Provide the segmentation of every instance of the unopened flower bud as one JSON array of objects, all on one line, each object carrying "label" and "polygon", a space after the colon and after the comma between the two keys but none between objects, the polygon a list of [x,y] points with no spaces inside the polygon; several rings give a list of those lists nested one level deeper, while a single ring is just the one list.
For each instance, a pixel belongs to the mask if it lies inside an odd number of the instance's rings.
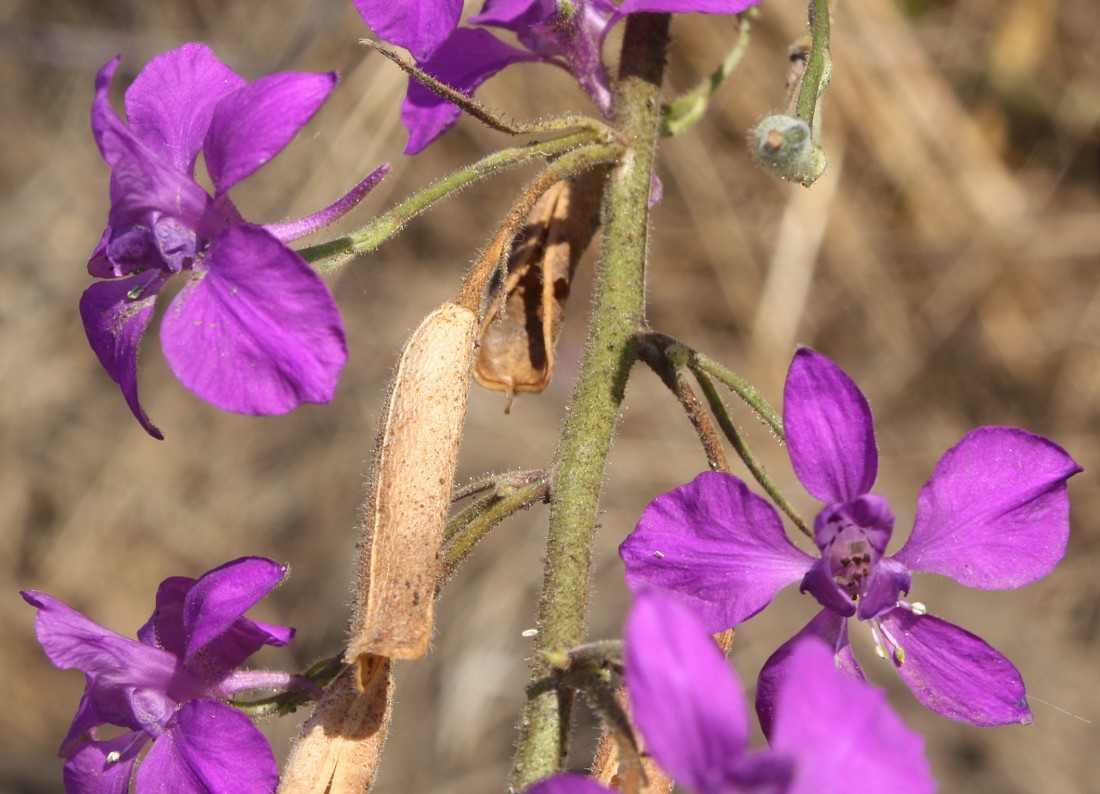
[{"label": "unopened flower bud", "polygon": [[782,178],[808,186],[824,173],[827,165],[827,158],[823,149],[814,141],[810,127],[806,122],[791,116],[777,114],[766,117],[750,132],[750,149],[755,158]]}]

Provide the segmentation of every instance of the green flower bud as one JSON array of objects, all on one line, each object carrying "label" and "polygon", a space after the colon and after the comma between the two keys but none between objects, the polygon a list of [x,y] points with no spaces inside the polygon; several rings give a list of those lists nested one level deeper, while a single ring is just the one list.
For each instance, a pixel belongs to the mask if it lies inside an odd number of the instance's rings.
[{"label": "green flower bud", "polygon": [[827,158],[824,151],[813,139],[810,127],[806,122],[791,116],[778,114],[763,118],[750,133],[750,150],[757,161],[777,174],[780,178],[801,183],[807,187],[823,174],[827,165]]}]

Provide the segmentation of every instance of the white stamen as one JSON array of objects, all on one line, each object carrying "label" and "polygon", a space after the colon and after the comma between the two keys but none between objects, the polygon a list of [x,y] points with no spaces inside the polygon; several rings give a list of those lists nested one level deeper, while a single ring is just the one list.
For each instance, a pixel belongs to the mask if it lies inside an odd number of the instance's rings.
[{"label": "white stamen", "polygon": [[121,753],[118,751],[112,751],[107,754],[106,758],[106,762],[108,765],[113,764],[119,761],[121,757]]},{"label": "white stamen", "polygon": [[654,558],[662,559],[666,556],[660,551],[654,551],[653,554]]},{"label": "white stamen", "polygon": [[525,638],[531,638],[537,636],[539,632],[537,628],[529,628],[521,632],[521,636]]},{"label": "white stamen", "polygon": [[875,644],[875,653],[882,659],[887,659],[887,655],[884,647],[883,642],[878,630],[876,623],[871,623],[869,624]]}]

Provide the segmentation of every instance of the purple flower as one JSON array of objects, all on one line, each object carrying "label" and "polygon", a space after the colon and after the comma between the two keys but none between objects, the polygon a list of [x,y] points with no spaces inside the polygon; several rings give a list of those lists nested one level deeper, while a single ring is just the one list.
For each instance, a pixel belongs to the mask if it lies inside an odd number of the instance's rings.
[{"label": "purple flower", "polygon": [[[749,720],[741,683],[694,612],[656,591],[639,593],[625,630],[624,676],[637,726],[647,751],[680,786],[699,794],[856,794],[894,791],[921,794],[936,788],[923,753],[923,738],[908,729],[889,708],[882,692],[836,672],[830,650],[816,639],[803,640],[792,651],[791,662],[780,682],[774,727],[768,733],[770,750],[747,752]],[[597,794],[607,789],[579,775],[562,775],[539,783],[529,791],[533,794]]]},{"label": "purple flower", "polygon": [[981,726],[1031,722],[1023,681],[1011,663],[981,639],[900,598],[910,590],[912,570],[944,574],[967,586],[989,589],[1017,588],[1047,575],[1064,555],[1069,531],[1068,478],[1082,470],[1066,452],[1049,440],[1012,427],[984,427],[970,433],[942,457],[920,495],[913,529],[906,544],[894,555],[885,556],[895,520],[885,499],[870,492],[877,475],[877,452],[870,408],[857,386],[834,362],[805,347],[794,356],[784,391],[784,423],[793,470],[811,495],[825,503],[813,526],[820,559],[804,554],[789,541],[776,511],[731,474],[707,473],[650,503],[634,533],[620,547],[631,589],[658,588],[693,606],[712,633],[735,626],[762,610],[780,589],[796,581],[825,608],[791,642],[780,648],[765,666],[757,694],[763,723],[768,721],[773,677],[781,675],[794,643],[807,634],[820,637],[836,649],[838,665],[859,678],[863,675],[848,645],[846,617],[854,616],[870,625],[880,654],[888,657],[919,701],[940,715]]},{"label": "purple flower", "polygon": [[[157,295],[171,277],[185,273],[185,283],[167,311],[161,327],[162,349],[174,374],[194,393],[223,410],[259,415],[286,413],[304,402],[326,402],[332,399],[347,354],[340,314],[324,282],[286,242],[317,230],[350,210],[389,169],[383,165],[332,206],[297,222],[266,226],[249,225],[242,219],[226,192],[281,151],[316,112],[336,84],[336,74],[276,73],[250,84],[219,61],[204,44],[188,44],[149,61],[125,94],[128,127],[109,105],[109,86],[120,59],[112,60],[98,72],[91,116],[94,136],[111,173],[109,222],[87,266],[92,276],[113,280],[93,284],[83,295],[79,307],[89,342],[143,427],[154,437],[161,438],[140,404],[137,387],[137,356],[140,339],[152,316]],[[195,164],[201,150],[215,190],[213,197],[195,180]]]},{"label": "purple flower", "polygon": [[[158,591],[155,610],[134,641],[107,630],[51,596],[33,590],[20,593],[26,601],[40,610],[36,619],[36,634],[49,660],[60,669],[82,669],[88,683],[60,753],[66,760],[64,774],[66,791],[93,794],[126,793],[140,751],[150,739],[153,743],[135,775],[135,791],[218,792],[237,794],[272,791],[278,779],[277,765],[265,738],[243,713],[218,701],[246,689],[287,687],[291,677],[282,673],[234,672],[241,663],[264,645],[284,646],[294,637],[292,629],[255,622],[242,616],[282,580],[287,568],[262,558],[242,558],[206,573],[197,580],[178,576],[163,581]],[[103,741],[97,737],[97,727],[106,724],[128,729],[121,735]]]},{"label": "purple flower", "polygon": [[[608,0],[486,0],[481,13],[467,20],[480,28],[457,28],[463,4],[458,0],[424,0],[396,4],[389,0],[354,0],[360,15],[381,39],[408,49],[426,73],[469,96],[485,81],[509,65],[522,62],[542,62],[564,69],[574,75],[604,117],[611,117],[612,95],[600,51],[608,31],[627,14],[648,12],[729,14],[742,12],[759,0],[625,0],[620,7]],[[411,134],[405,153],[415,155],[456,123],[461,110],[412,79],[402,109],[402,119]],[[523,49],[508,45],[484,28],[495,28],[513,33]]]}]

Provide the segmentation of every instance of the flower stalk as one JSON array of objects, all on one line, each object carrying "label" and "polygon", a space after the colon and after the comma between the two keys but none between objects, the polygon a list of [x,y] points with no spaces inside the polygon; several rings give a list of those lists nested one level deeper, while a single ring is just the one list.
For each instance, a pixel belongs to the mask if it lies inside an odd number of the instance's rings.
[{"label": "flower stalk", "polygon": [[495,152],[442,178],[425,189],[412,195],[355,232],[348,235],[298,250],[297,253],[319,271],[324,272],[338,268],[358,255],[372,251],[401,231],[408,222],[427,210],[437,202],[474,183],[504,170],[537,159],[557,156],[583,147],[601,143],[603,139],[589,131],[581,131],[548,140],[505,149]]},{"label": "flower stalk", "polygon": [[[651,177],[660,113],[659,96],[669,38],[669,16],[644,14],[628,16],[624,36],[613,125],[630,145],[611,175],[605,192],[603,252],[597,270],[589,337],[553,466],[553,490],[542,595],[540,599],[536,653],[582,644],[600,494],[610,444],[645,315],[644,272]],[[572,697],[566,690],[557,687],[531,695],[526,707],[512,778],[512,790],[520,791],[558,770],[565,758]],[[551,673],[541,656],[536,656],[532,680],[537,681]]]}]

